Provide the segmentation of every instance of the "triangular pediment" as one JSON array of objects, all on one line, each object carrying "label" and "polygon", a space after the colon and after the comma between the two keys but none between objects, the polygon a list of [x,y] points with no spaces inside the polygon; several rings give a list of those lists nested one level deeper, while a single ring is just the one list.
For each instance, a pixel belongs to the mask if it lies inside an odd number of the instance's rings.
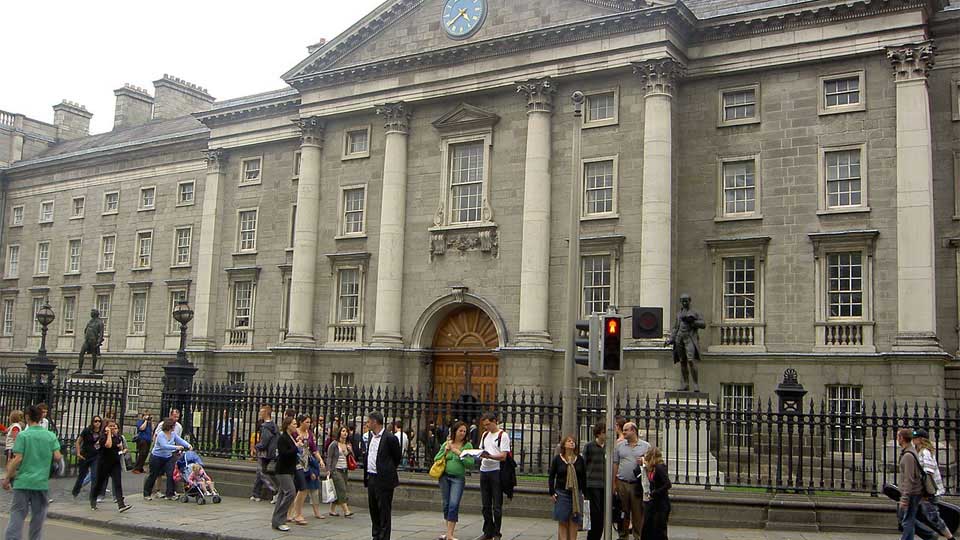
[{"label": "triangular pediment", "polygon": [[431,124],[440,132],[446,132],[465,131],[479,129],[487,129],[491,128],[499,121],[500,117],[496,114],[466,103],[462,103],[454,109],[440,117]]},{"label": "triangular pediment", "polygon": [[672,3],[677,0],[524,0],[486,0],[487,12],[479,28],[466,39],[456,39],[447,34],[441,22],[445,0],[397,0],[383,4],[343,33],[321,47],[283,76],[288,82],[305,76],[330,70],[363,65],[440,49],[517,35],[528,31],[609,16],[621,12],[645,8],[657,4]]}]

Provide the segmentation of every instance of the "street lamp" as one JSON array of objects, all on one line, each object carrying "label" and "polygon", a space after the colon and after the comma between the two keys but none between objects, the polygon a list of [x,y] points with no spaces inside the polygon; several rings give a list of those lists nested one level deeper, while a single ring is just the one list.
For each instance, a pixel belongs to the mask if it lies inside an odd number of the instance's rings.
[{"label": "street lamp", "polygon": [[47,355],[46,344],[46,339],[48,327],[55,319],[55,314],[48,302],[45,302],[35,315],[37,321],[41,326],[41,341],[37,357],[34,359],[36,363],[48,364],[50,361]]},{"label": "street lamp", "polygon": [[172,314],[173,318],[180,324],[180,343],[176,358],[176,363],[184,365],[189,363],[185,352],[187,324],[193,319],[194,312],[185,299],[177,302]]}]

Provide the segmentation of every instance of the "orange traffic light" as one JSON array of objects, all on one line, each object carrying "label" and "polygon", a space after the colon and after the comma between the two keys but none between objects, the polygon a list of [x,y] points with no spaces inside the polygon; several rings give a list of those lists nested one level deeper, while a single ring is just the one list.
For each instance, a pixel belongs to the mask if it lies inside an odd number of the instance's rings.
[{"label": "orange traffic light", "polygon": [[619,323],[618,319],[611,318],[607,320],[607,335],[617,335],[619,332]]}]

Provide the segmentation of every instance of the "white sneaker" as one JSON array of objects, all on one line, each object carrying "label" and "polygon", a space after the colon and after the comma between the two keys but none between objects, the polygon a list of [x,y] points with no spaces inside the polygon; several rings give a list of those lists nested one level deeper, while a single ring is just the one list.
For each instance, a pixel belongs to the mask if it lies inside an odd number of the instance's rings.
[{"label": "white sneaker", "polygon": [[271,504],[276,504],[278,496],[279,495],[274,495],[272,499],[271,500]]},{"label": "white sneaker", "polygon": [[250,499],[250,501],[257,502],[261,502],[261,499],[257,497],[251,496]]}]

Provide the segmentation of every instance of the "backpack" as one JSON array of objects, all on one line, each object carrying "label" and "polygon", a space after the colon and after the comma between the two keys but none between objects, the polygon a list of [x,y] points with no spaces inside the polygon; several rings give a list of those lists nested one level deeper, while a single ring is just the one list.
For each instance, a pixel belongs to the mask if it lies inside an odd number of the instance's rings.
[{"label": "backpack", "polygon": [[[512,500],[517,483],[517,477],[516,473],[517,465],[514,459],[512,451],[508,451],[505,459],[500,464],[499,474],[501,491],[507,498]],[[504,431],[500,430],[496,442],[499,449]],[[487,434],[485,433],[480,442],[481,449],[484,440]]]},{"label": "backpack", "polygon": [[929,497],[935,496],[937,491],[937,486],[935,480],[932,475],[928,474],[923,467],[918,455],[915,453],[911,453],[914,455],[920,474],[920,482],[922,487],[923,495]]}]

